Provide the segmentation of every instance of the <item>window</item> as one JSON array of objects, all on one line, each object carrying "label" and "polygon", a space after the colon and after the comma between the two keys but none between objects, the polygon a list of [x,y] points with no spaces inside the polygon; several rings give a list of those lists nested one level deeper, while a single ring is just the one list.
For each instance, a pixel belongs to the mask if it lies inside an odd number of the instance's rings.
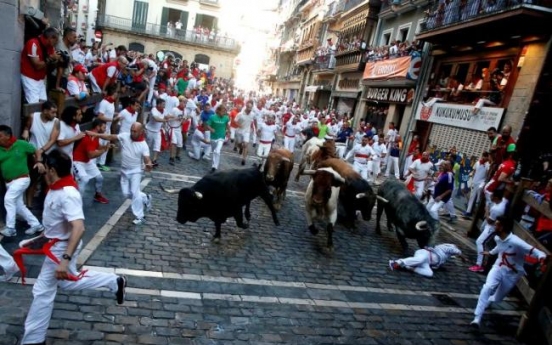
[{"label": "window", "polygon": [[422,23],[426,20],[425,19],[421,19],[419,20],[418,20],[416,28],[415,35],[419,34],[420,32]]},{"label": "window", "polygon": [[400,26],[399,27],[396,39],[400,41],[400,42],[404,42],[408,40],[408,37],[412,23],[408,23]]},{"label": "window", "polygon": [[390,43],[393,31],[393,29],[390,29],[383,32],[381,41],[380,45],[382,46],[389,45]]},{"label": "window", "polygon": [[129,50],[132,51],[143,53],[145,52],[144,45],[140,43],[134,42],[133,42],[129,44]]},{"label": "window", "polygon": [[209,65],[210,57],[204,54],[196,54],[194,60],[196,63],[201,64]]}]

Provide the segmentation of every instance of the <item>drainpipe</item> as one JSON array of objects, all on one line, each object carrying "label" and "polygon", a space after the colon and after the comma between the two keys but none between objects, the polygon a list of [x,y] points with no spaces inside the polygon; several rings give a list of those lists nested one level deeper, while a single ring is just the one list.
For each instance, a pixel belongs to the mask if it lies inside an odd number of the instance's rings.
[{"label": "drainpipe", "polygon": [[413,101],[413,105],[409,121],[405,132],[405,136],[403,139],[403,149],[401,150],[399,166],[402,166],[405,160],[407,149],[413,136],[413,130],[415,129],[416,117],[417,112],[424,95],[427,82],[431,73],[431,69],[433,58],[430,54],[431,48],[431,44],[426,42],[424,45],[422,52],[422,65],[419,78],[417,79],[415,95]]}]

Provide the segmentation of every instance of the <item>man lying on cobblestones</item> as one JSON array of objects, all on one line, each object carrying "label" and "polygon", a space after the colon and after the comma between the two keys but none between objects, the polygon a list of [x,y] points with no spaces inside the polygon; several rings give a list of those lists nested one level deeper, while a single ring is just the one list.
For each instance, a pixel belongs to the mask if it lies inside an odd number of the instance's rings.
[{"label": "man lying on cobblestones", "polygon": [[426,277],[431,278],[433,275],[433,270],[437,269],[446,263],[452,256],[459,256],[463,262],[467,262],[467,258],[463,256],[461,251],[455,244],[443,244],[437,245],[434,247],[427,247],[416,251],[413,257],[389,261],[389,266],[391,270],[405,269]]},{"label": "man lying on cobblestones", "polygon": [[[49,186],[49,191],[46,197],[43,218],[45,228],[44,235],[22,244],[24,252],[26,246],[41,239],[48,240],[42,248],[46,257],[33,289],[34,298],[25,321],[25,332],[21,344],[46,344],[45,340],[49,323],[51,318],[58,286],[67,291],[74,291],[106,287],[111,291],[116,293],[117,304],[123,304],[125,296],[126,278],[112,273],[85,271],[78,273],[76,267],[78,254],[82,246],[81,239],[85,229],[82,199],[76,183],[71,174],[72,166],[71,158],[60,150],[56,149],[45,158],[46,180]],[[25,268],[20,267],[23,273]]]}]

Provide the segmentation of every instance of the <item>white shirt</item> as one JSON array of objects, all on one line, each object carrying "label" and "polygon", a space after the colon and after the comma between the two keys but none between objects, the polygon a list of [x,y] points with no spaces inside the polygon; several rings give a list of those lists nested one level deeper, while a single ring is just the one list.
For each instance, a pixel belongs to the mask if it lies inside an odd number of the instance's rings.
[{"label": "white shirt", "polygon": [[291,120],[290,120],[286,123],[285,128],[285,136],[290,137],[295,137],[295,135],[301,131],[301,130],[298,124],[293,124]]},{"label": "white shirt", "polygon": [[[32,114],[33,118],[32,123],[30,130],[30,142],[35,148],[39,149],[43,147],[49,140],[55,124],[59,120],[56,118],[45,123],[42,120],[40,116],[41,114],[40,112],[36,112]],[[58,146],[55,143],[46,153],[50,152]]]},{"label": "white shirt", "polygon": [[517,273],[522,274],[526,271],[524,271],[525,256],[531,253],[531,254],[539,259],[545,259],[546,254],[528,244],[511,232],[503,241],[497,234],[494,238],[496,245],[490,252],[491,255],[499,255],[493,266],[505,269],[510,269],[513,267]]},{"label": "white shirt", "polygon": [[69,79],[67,83],[67,87],[66,88],[70,96],[77,96],[82,92],[87,92],[87,88],[85,83],[83,81],[77,80]]},{"label": "white shirt", "polygon": [[[74,128],[62,121],[60,123],[60,132],[58,138],[58,140],[62,140],[71,139],[81,132],[78,124],[76,124],[75,128]],[[73,157],[74,142],[73,142],[68,145],[59,148],[63,151],[64,152],[72,159]]]},{"label": "white shirt", "polygon": [[506,209],[508,202],[507,198],[503,198],[499,204],[494,203],[492,204],[489,210],[489,218],[492,220],[496,221],[497,217],[502,216],[505,214]]},{"label": "white shirt", "polygon": [[66,187],[56,190],[50,189],[46,196],[44,203],[44,208],[42,221],[45,228],[44,236],[51,239],[56,238],[62,240],[66,240],[70,238],[70,227],[69,222],[77,220],[84,220],[83,207],[81,195],[79,191],[73,187]]},{"label": "white shirt", "polygon": [[371,146],[368,145],[362,146],[362,144],[358,144],[353,147],[353,148],[347,155],[345,159],[347,160],[352,156],[354,155],[354,161],[361,164],[366,164],[369,160],[369,158],[375,155],[375,153]]},{"label": "white shirt", "polygon": [[85,54],[80,48],[76,48],[71,52],[73,60],[75,61],[79,64],[85,64]]},{"label": "white shirt", "polygon": [[489,162],[482,164],[478,160],[474,166],[473,183],[474,186],[478,186],[483,187],[485,183],[487,173],[490,166]]},{"label": "white shirt", "polygon": [[428,248],[428,252],[429,251],[437,256],[436,262],[431,262],[430,264],[432,268],[437,268],[444,264],[445,262],[453,256],[462,254],[461,250],[457,246],[453,244],[441,244],[432,248]]},{"label": "white shirt", "polygon": [[272,143],[272,142],[275,138],[275,133],[279,127],[275,124],[269,125],[265,123],[261,123],[263,124],[260,124],[260,131],[259,140],[263,143]]},{"label": "white shirt", "polygon": [[179,100],[177,96],[168,96],[166,99],[166,104],[165,109],[171,110],[179,106]]},{"label": "white shirt", "polygon": [[136,173],[140,173],[142,169],[142,165],[143,157],[150,157],[149,148],[146,141],[133,141],[131,138],[130,133],[121,133],[118,135],[118,139],[121,144],[121,154],[122,158],[121,167],[121,172],[127,174]]},{"label": "white shirt", "polygon": [[173,130],[180,131],[182,130],[182,122],[184,118],[187,118],[184,113],[185,107],[183,111],[179,107],[175,107],[171,110],[170,115],[175,116],[176,118],[169,120],[168,124]]},{"label": "white shirt", "polygon": [[131,113],[125,108],[119,113],[120,123],[120,128],[119,133],[130,133],[132,124],[136,122],[137,120],[138,113],[137,112],[133,113]]},{"label": "white shirt", "polygon": [[396,141],[396,137],[398,133],[397,130],[393,129],[389,129],[387,133],[388,142],[390,143],[394,143]]},{"label": "white shirt", "polygon": [[252,110],[249,114],[245,113],[245,110],[241,112],[236,116],[235,121],[239,125],[239,129],[238,130],[242,133],[250,132],[251,130],[251,126],[254,119],[254,114]]},{"label": "white shirt", "polygon": [[385,144],[380,144],[376,142],[376,143],[373,144],[372,148],[375,152],[376,153],[373,159],[377,161],[379,161],[382,156],[386,154],[387,154],[387,150]]},{"label": "white shirt", "polygon": [[149,120],[146,125],[146,129],[149,131],[154,132],[158,132],[160,131],[163,124],[163,122],[156,121],[156,119],[164,119],[166,115],[166,111],[164,108],[163,112],[161,112],[156,108],[152,108]]},{"label": "white shirt", "polygon": [[202,141],[205,140],[205,133],[196,128],[192,136],[192,146],[196,147],[203,144],[206,145],[206,143]]},{"label": "white shirt", "polygon": [[410,165],[409,169],[413,170],[412,174],[415,179],[419,180],[423,180],[430,176],[431,172],[433,169],[433,163],[430,162],[424,163],[421,162],[421,159],[417,159]]},{"label": "white shirt", "polygon": [[[104,99],[100,103],[98,107],[98,114],[102,114],[106,119],[113,120],[115,109],[115,107],[114,102],[110,102]],[[108,127],[110,127],[110,124],[108,124]]]}]

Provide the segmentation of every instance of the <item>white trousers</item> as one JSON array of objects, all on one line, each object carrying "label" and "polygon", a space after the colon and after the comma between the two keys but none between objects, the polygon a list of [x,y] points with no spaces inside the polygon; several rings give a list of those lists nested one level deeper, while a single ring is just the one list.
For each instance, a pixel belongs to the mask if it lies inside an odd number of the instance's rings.
[{"label": "white trousers", "polygon": [[257,148],[257,152],[256,153],[258,157],[264,158],[268,157],[272,144],[273,143],[259,143]]},{"label": "white trousers", "polygon": [[421,199],[423,195],[425,188],[425,181],[415,181],[413,182],[414,186],[414,195],[419,199]]},{"label": "white trousers", "polygon": [[95,93],[101,93],[103,88],[98,85],[96,80],[92,73],[89,73],[89,78],[92,90]]},{"label": "white trousers", "polygon": [[482,190],[484,186],[484,184],[482,183],[477,185],[474,184],[470,193],[470,197],[468,202],[468,206],[466,211],[467,213],[471,213],[475,204],[480,202],[480,198]]},{"label": "white trousers", "polygon": [[439,213],[438,213],[441,208],[445,204],[442,200],[437,202],[434,198],[431,198],[431,199],[426,206],[427,211],[428,211],[432,218],[436,219],[434,220],[439,220]]},{"label": "white trousers", "polygon": [[[106,164],[106,159],[108,152],[109,151],[106,151],[100,156],[96,159],[97,163],[97,164],[104,165]],[[108,122],[106,128],[106,130],[104,134],[111,134],[111,128],[110,128],[112,123],[110,122]],[[102,139],[100,139],[100,145],[104,146],[105,145],[110,144],[110,141]]]},{"label": "white trousers", "polygon": [[188,153],[190,157],[200,161],[201,157],[202,150],[205,154],[205,156],[210,156],[211,154],[212,149],[211,144],[207,144],[202,142],[200,143],[196,143],[192,141],[192,151]]},{"label": "white trousers", "polygon": [[494,265],[487,276],[486,281],[481,290],[476,308],[474,312],[477,321],[480,321],[482,316],[484,313],[486,308],[493,302],[501,302],[505,296],[509,293],[516,284],[518,280],[522,277],[523,273],[516,273],[505,266]]},{"label": "white trousers", "polygon": [[156,73],[149,78],[149,87],[147,99],[147,102],[151,104],[153,97],[155,84],[156,78]]},{"label": "white trousers", "polygon": [[483,225],[482,229],[483,229],[480,234],[476,241],[477,253],[477,259],[476,264],[480,266],[482,265],[484,256],[483,255],[484,247],[486,242],[494,235],[495,229],[494,225],[491,225],[486,222],[488,221],[483,221]]},{"label": "white trousers", "polygon": [[377,178],[381,171],[381,163],[379,158],[375,159],[373,159],[373,160],[369,162],[369,169],[371,173],[372,177],[371,179],[373,180],[377,179]]},{"label": "white trousers", "polygon": [[95,160],[91,160],[87,163],[75,161],[73,163],[73,168],[74,174],[78,183],[80,193],[84,196],[86,186],[91,179],[95,179],[95,192],[101,192],[103,184],[103,176],[96,165]]},{"label": "white trousers", "polygon": [[1,244],[0,245],[0,266],[3,270],[5,275],[6,274],[19,271],[18,270],[18,268],[15,262],[10,254],[5,250]]},{"label": "white trousers", "polygon": [[11,228],[15,228],[17,214],[21,215],[31,227],[36,226],[40,224],[38,220],[30,211],[25,204],[23,197],[30,184],[30,177],[21,177],[6,184],[7,189],[4,198],[4,206],[6,210],[6,227]]},{"label": "white trousers", "polygon": [[149,147],[151,147],[154,152],[160,152],[161,150],[161,131],[153,131],[147,130],[147,142]]},{"label": "white trousers", "polygon": [[295,149],[295,137],[290,137],[286,135],[284,137],[284,148],[285,148],[293,153]]},{"label": "white trousers", "polygon": [[212,149],[212,168],[218,169],[220,163],[221,151],[224,143],[224,139],[216,139],[218,140],[213,140],[211,141]]},{"label": "white trousers", "polygon": [[[33,295],[34,297],[25,322],[25,331],[21,344],[31,344],[40,343],[45,341],[47,332],[53,309],[56,295],[58,287],[65,291],[74,291],[106,287],[113,292],[117,292],[117,274],[89,271],[77,282],[61,280],[57,280],[55,276],[55,271],[58,265],[46,256],[39,275],[33,287]],[[52,253],[60,259],[65,252],[68,243],[64,241],[55,244],[51,249]],[[75,275],[79,275],[76,267],[78,254],[82,245],[82,240],[78,248],[74,254],[69,265],[69,271]]]},{"label": "white trousers", "polygon": [[387,165],[385,175],[387,177],[389,176],[391,172],[391,168],[393,167],[393,172],[396,178],[399,179],[400,175],[399,168],[399,157],[396,157],[388,156]]},{"label": "white trousers", "polygon": [[132,173],[127,175],[121,170],[121,174],[120,183],[122,192],[125,198],[132,199],[132,203],[131,208],[133,213],[135,217],[140,219],[144,217],[144,205],[148,204],[148,199],[146,194],[140,190],[140,185],[142,177],[142,173]]},{"label": "white trousers", "polygon": [[41,100],[46,100],[48,99],[46,91],[46,79],[40,80],[38,81],[34,79],[21,75],[22,85],[26,100],[29,104],[33,103],[37,103]]},{"label": "white trousers", "polygon": [[425,277],[433,277],[433,271],[430,266],[431,260],[431,253],[427,250],[423,249],[419,249],[415,251],[414,256],[398,260],[397,261],[401,266],[406,268],[412,271]]},{"label": "white trousers", "polygon": [[405,161],[403,169],[403,176],[407,175],[408,171],[408,169],[412,163],[412,162],[413,154],[409,155],[405,158]]},{"label": "white trousers", "polygon": [[367,164],[360,163],[355,160],[353,163],[353,170],[360,174],[362,178],[368,181],[370,181],[370,177],[369,162],[365,163]]},{"label": "white trousers", "polygon": [[231,140],[235,140],[236,136],[236,132],[237,128],[230,126],[230,138]]},{"label": "white trousers", "polygon": [[178,128],[171,128],[171,144],[175,145],[176,147],[181,148],[183,147],[183,137],[182,130]]},{"label": "white trousers", "polygon": [[345,155],[347,147],[345,143],[336,143],[336,150],[337,158],[342,159],[346,156]]}]

